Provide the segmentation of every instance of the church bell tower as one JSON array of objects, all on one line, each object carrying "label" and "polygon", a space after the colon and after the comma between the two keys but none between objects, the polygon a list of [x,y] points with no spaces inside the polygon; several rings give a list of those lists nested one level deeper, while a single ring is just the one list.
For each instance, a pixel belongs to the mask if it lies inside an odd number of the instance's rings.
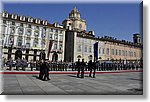
[{"label": "church bell tower", "polygon": [[86,31],[86,26],[87,28],[86,21],[82,19],[81,20],[81,15],[77,8],[75,6],[73,9],[69,14],[69,18],[63,21],[62,23],[65,29],[72,30],[82,31]]}]

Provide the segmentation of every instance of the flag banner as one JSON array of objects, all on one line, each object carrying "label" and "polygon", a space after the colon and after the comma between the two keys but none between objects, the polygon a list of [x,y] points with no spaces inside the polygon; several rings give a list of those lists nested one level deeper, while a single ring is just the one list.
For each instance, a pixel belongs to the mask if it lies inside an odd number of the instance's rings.
[{"label": "flag banner", "polygon": [[94,45],[94,59],[97,60],[98,58],[98,43],[97,41]]},{"label": "flag banner", "polygon": [[54,41],[50,40],[49,45],[48,53],[47,56],[49,60],[49,56],[52,46],[53,42]]}]

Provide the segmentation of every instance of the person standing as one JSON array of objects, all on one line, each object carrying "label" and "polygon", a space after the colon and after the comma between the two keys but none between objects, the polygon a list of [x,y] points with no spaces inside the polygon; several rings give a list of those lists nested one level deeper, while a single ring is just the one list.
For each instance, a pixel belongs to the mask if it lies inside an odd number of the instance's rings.
[{"label": "person standing", "polygon": [[97,62],[93,62],[93,78],[95,78],[96,70],[98,66],[99,62],[100,61],[95,61]]},{"label": "person standing", "polygon": [[30,63],[31,71],[33,71],[34,63],[32,59],[31,59]]},{"label": "person standing", "polygon": [[21,66],[23,71],[25,71],[25,69],[27,65],[27,61],[23,58],[21,61]]},{"label": "person standing", "polygon": [[3,64],[2,62],[3,65],[3,69],[6,65],[6,58],[3,57]]},{"label": "person standing", "polygon": [[19,70],[20,68],[18,67],[21,67],[21,61],[19,57],[16,61],[16,70],[20,71]]},{"label": "person standing", "polygon": [[13,61],[11,57],[9,60],[9,70],[12,70]]},{"label": "person standing", "polygon": [[89,78],[90,76],[91,78],[92,70],[93,65],[91,64],[93,64],[91,59],[88,63],[88,68],[90,72],[89,74]]},{"label": "person standing", "polygon": [[47,80],[45,79],[50,80],[49,75],[49,70],[48,63],[44,61],[43,65],[44,73],[43,77],[44,77],[43,81],[45,81]]},{"label": "person standing", "polygon": [[80,65],[81,63],[79,58],[78,61],[76,63],[76,67],[78,71],[77,74],[77,78],[79,78],[80,72],[80,68],[81,66]]},{"label": "person standing", "polygon": [[81,66],[81,78],[84,78],[84,69],[86,65],[84,61],[84,59],[82,59]]},{"label": "person standing", "polygon": [[43,80],[44,70],[44,66],[45,68],[44,64],[44,60],[41,60],[40,65],[39,63],[40,68],[39,79]]}]

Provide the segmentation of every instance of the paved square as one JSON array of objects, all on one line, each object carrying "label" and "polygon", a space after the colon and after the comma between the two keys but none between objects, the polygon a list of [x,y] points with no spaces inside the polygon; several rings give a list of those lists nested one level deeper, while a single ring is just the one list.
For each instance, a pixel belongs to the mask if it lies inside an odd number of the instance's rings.
[{"label": "paved square", "polygon": [[33,94],[44,95],[48,95],[55,94],[53,95],[60,94],[58,95],[62,94],[66,95],[71,94],[75,95],[77,94],[81,95],[83,94],[87,95],[88,94],[92,95],[101,94],[107,94],[112,95],[112,94],[116,95],[125,94],[133,94],[142,95],[143,93],[142,82],[143,84],[142,76],[142,72],[128,72],[124,73],[98,74],[97,73],[96,78],[91,78],[86,74],[84,79],[78,78],[77,79],[75,74],[51,74],[50,76],[51,80],[47,81],[42,81],[38,79],[38,74],[4,74],[3,79],[4,77],[4,90],[2,94],[6,95],[13,94],[19,95],[26,94],[32,95]]}]

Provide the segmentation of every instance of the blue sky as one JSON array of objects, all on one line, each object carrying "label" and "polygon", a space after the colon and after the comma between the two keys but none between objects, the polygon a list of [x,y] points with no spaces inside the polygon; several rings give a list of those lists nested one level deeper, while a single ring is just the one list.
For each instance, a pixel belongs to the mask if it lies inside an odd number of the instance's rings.
[{"label": "blue sky", "polygon": [[122,39],[130,41],[132,41],[133,33],[140,33],[140,15],[141,15],[140,11],[140,7],[139,3],[117,3],[112,3],[110,4],[102,3],[58,3],[60,4],[54,3],[4,3],[3,5],[3,9],[8,12],[11,13],[15,13],[20,15],[31,16],[35,18],[39,18],[43,20],[48,20],[50,24],[51,23],[57,22],[62,23],[62,21],[66,19],[73,8],[75,5],[81,14],[81,17],[86,20],[87,24],[87,30],[94,30],[97,37],[98,36],[105,36],[103,35],[115,37],[118,39],[122,40]]}]

